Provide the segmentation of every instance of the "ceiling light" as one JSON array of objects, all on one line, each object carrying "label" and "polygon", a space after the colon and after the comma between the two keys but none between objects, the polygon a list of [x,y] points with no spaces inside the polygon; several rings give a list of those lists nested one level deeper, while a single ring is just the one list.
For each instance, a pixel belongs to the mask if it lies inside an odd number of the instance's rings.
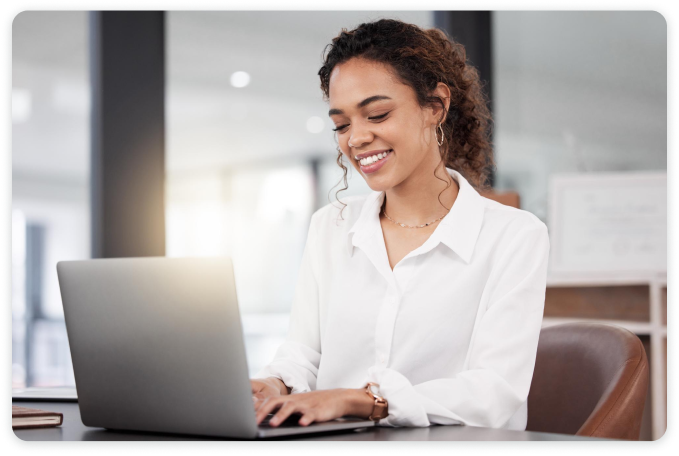
[{"label": "ceiling light", "polygon": [[12,88],[12,119],[13,123],[21,123],[27,121],[31,115],[31,92],[26,89]]},{"label": "ceiling light", "polygon": [[237,71],[232,74],[230,78],[231,85],[237,88],[241,88],[247,86],[250,82],[250,76],[247,72],[241,71]]},{"label": "ceiling light", "polygon": [[323,131],[325,126],[324,120],[317,116],[311,116],[307,121],[306,126],[308,131],[315,134],[319,133]]}]

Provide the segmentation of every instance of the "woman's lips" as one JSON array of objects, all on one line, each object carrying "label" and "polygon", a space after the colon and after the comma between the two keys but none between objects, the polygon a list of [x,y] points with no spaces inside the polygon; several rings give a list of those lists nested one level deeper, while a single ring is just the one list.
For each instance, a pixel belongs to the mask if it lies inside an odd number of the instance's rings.
[{"label": "woman's lips", "polygon": [[368,174],[373,173],[377,171],[390,159],[393,154],[393,150],[390,150],[384,158],[374,163],[364,166],[360,164],[360,169],[363,173]]}]

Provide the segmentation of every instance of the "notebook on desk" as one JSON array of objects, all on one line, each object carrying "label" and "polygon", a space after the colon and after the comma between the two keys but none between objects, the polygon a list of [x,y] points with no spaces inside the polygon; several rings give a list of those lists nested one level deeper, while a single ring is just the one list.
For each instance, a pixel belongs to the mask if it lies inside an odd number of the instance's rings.
[{"label": "notebook on desk", "polygon": [[279,427],[257,426],[254,410],[232,264],[229,258],[178,259],[174,258],[135,258],[58,262],[57,269],[82,421],[85,425],[113,429],[191,434],[243,438],[262,438],[373,427],[372,421],[351,417],[303,426],[288,422]]},{"label": "notebook on desk", "polygon": [[27,429],[53,427],[61,425],[63,421],[63,414],[61,413],[53,412],[13,405],[12,408],[12,429]]}]

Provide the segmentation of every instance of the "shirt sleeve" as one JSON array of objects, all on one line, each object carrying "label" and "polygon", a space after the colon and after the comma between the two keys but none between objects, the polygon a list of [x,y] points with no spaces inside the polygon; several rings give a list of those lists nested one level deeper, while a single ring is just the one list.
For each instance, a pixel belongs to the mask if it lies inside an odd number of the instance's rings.
[{"label": "shirt sleeve", "polygon": [[312,216],[292,305],[288,335],[285,342],[279,347],[272,362],[259,371],[253,378],[275,377],[280,379],[290,388],[292,393],[308,392],[316,389],[316,382],[321,353],[320,341],[319,296],[317,278],[317,240],[316,213]]},{"label": "shirt sleeve", "polygon": [[532,378],[544,308],[549,244],[547,228],[540,222],[521,230],[491,270],[484,292],[481,303],[486,302],[486,311],[476,324],[469,351],[467,369],[450,378],[442,378],[412,385],[405,376],[390,368],[374,366],[368,372],[369,380],[379,384],[379,391],[388,402],[389,416],[378,423],[383,426],[428,426],[432,424],[460,424],[496,428],[502,428],[527,399]]}]

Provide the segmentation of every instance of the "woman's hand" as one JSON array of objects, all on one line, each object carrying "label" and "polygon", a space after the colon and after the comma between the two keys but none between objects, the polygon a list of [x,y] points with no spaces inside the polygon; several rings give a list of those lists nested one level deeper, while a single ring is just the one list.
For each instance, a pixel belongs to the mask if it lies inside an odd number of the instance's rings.
[{"label": "woman's hand", "polygon": [[373,400],[361,390],[347,389],[333,389],[308,392],[283,396],[271,396],[262,401],[256,409],[256,416],[258,425],[270,413],[279,410],[269,422],[272,427],[277,426],[294,413],[301,414],[299,425],[306,426],[314,422],[320,422],[332,420],[347,415],[362,416],[367,417],[372,413]]},{"label": "woman's hand", "polygon": [[289,394],[289,390],[282,381],[274,377],[263,379],[251,379],[251,387],[253,400],[255,407],[256,411],[264,400],[270,397],[278,397]]}]

